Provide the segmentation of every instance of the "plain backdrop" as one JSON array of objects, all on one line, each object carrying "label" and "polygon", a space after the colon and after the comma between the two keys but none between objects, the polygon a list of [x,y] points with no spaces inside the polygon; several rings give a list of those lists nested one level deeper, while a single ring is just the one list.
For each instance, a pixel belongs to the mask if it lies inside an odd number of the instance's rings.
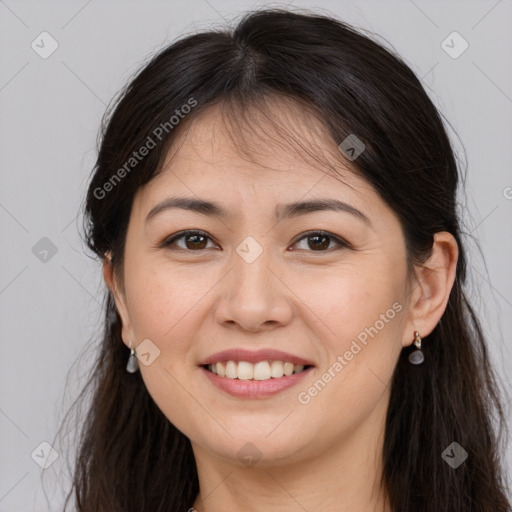
[{"label": "plain backdrop", "polygon": [[[462,165],[467,167],[465,230],[478,240],[483,253],[470,244],[471,292],[489,338],[492,360],[510,389],[512,313],[511,239],[512,195],[512,58],[512,0],[488,1],[331,1],[275,3],[221,0],[151,1],[30,1],[0,0],[0,222],[2,233],[2,262],[0,274],[0,313],[2,348],[0,360],[0,512],[44,511],[61,509],[62,494],[70,484],[64,457],[72,457],[72,451],[50,446],[62,419],[89,370],[87,364],[73,365],[80,355],[91,350],[90,362],[98,337],[103,286],[99,263],[87,256],[79,232],[81,221],[79,211],[96,154],[96,137],[106,105],[149,56],[181,34],[229,24],[246,10],[270,5],[306,8],[332,15],[380,35],[382,44],[395,49],[418,75],[431,98],[454,128],[450,135]],[[506,453],[508,467],[512,469],[512,450]],[[449,52],[443,43],[447,38],[452,48]]]}]

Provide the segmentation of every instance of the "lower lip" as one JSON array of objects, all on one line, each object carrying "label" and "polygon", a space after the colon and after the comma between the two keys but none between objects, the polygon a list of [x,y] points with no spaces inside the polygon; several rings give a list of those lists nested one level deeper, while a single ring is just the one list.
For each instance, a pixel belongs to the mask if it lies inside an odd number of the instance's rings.
[{"label": "lower lip", "polygon": [[239,398],[264,398],[272,396],[293,386],[302,380],[314,367],[304,370],[300,373],[261,381],[253,380],[247,380],[233,379],[225,377],[221,377],[203,367],[200,368],[213,385],[232,396]]}]

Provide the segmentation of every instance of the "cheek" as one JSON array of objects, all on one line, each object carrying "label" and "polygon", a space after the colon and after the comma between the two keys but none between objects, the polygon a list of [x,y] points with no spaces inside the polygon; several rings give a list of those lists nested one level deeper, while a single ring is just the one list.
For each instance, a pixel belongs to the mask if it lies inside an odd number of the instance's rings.
[{"label": "cheek", "polygon": [[347,428],[358,423],[373,410],[388,388],[401,348],[401,333],[403,328],[406,266],[398,260],[393,264],[385,259],[375,258],[372,265],[354,265],[334,275],[320,287],[310,282],[303,282],[303,296],[309,296],[307,306],[321,319],[324,326],[322,341],[324,352],[322,364],[313,382],[302,388],[301,403],[316,404],[334,423],[340,427],[340,420]]},{"label": "cheek", "polygon": [[[335,269],[318,267],[283,274],[283,295],[287,296],[297,311],[294,321],[303,327],[312,343],[312,353],[318,354],[321,366],[316,373],[315,379],[296,390],[296,396],[315,388],[308,404],[294,400],[294,407],[302,415],[299,423],[306,426],[309,433],[316,431],[321,438],[327,440],[343,435],[370,415],[385,392],[399,352],[401,316],[393,304],[400,300],[404,270],[397,264],[369,254]],[[223,432],[193,397],[201,397],[201,390],[194,388],[194,376],[189,372],[195,355],[194,344],[208,314],[216,304],[209,293],[221,300],[215,293],[215,287],[224,273],[169,265],[164,263],[150,264],[141,257],[126,263],[126,282],[131,318],[138,341],[149,337],[159,348],[162,354],[151,368],[140,367],[146,387],[163,412],[178,428],[194,438],[209,435],[213,438],[224,436]],[[317,384],[323,374],[329,374],[330,382]],[[212,328],[222,329],[218,324]]]},{"label": "cheek", "polygon": [[[126,281],[127,293],[131,290],[129,306],[130,317],[137,340],[150,339],[160,353],[149,366],[139,365],[142,378],[149,393],[164,415],[180,430],[194,437],[200,429],[196,425],[211,426],[212,419],[200,404],[201,394],[189,386],[193,379],[190,369],[195,363],[194,358],[193,343],[196,338],[197,326],[203,320],[197,316],[200,312],[202,297],[213,284],[206,285],[207,276],[194,276],[174,271],[164,271],[153,265],[145,266],[141,265],[133,265],[129,280]],[[219,431],[214,434],[219,437]]]},{"label": "cheek", "polygon": [[199,277],[190,276],[176,271],[164,272],[154,268],[150,269],[140,266],[138,270],[132,274],[126,291],[134,290],[130,295],[130,317],[133,321],[133,327],[138,338],[149,338],[162,348],[172,339],[173,343],[172,350],[174,354],[184,352],[187,348],[186,342],[191,323],[200,304],[201,298],[210,287],[204,278],[199,284]]},{"label": "cheek", "polygon": [[[403,298],[400,293],[404,272],[396,262],[390,262],[383,258],[374,258],[370,255],[337,268],[312,268],[308,271],[291,271],[282,278],[292,292],[289,300],[295,302],[297,322],[303,322],[306,329],[311,330],[321,352],[329,354],[324,364],[350,349],[352,340],[359,340],[365,349],[370,345],[369,340],[379,340],[379,343],[372,343],[373,349],[363,351],[380,353],[385,352],[396,337],[399,316],[392,305]],[[170,266],[160,262],[149,265],[141,254],[126,265],[126,283],[131,322],[138,340],[149,338],[162,350],[172,351],[173,360],[191,358],[191,344],[207,314],[216,305],[209,302],[208,292],[215,294],[215,285],[219,283],[221,273],[204,269],[201,273],[191,266]],[[289,289],[283,289],[283,294],[290,294]]]},{"label": "cheek", "polygon": [[295,282],[291,284],[304,305],[303,312],[310,311],[323,325],[328,335],[329,343],[333,349],[341,350],[361,333],[360,338],[364,341],[364,333],[368,330],[375,332],[372,327],[376,327],[380,334],[391,331],[390,324],[398,325],[395,319],[399,317],[398,312],[404,309],[403,305],[405,280],[405,266],[396,261],[393,265],[384,258],[368,260],[347,265],[335,270],[331,270],[305,277],[297,275]]}]

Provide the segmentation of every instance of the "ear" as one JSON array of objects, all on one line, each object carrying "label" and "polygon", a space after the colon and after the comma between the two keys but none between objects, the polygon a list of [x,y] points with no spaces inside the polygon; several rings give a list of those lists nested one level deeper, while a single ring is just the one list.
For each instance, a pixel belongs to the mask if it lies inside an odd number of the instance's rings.
[{"label": "ear", "polygon": [[454,283],[459,252],[457,243],[453,235],[447,232],[439,232],[434,235],[434,241],[431,255],[423,265],[416,267],[416,277],[410,293],[409,314],[404,330],[402,342],[403,346],[411,345],[414,339],[414,331],[419,331],[421,338],[429,335],[434,329],[444,313]]},{"label": "ear", "polygon": [[130,341],[132,341],[132,347],[134,347],[133,341],[134,337],[128,313],[125,291],[123,286],[117,282],[112,262],[112,255],[110,251],[103,257],[103,276],[106,284],[113,296],[116,308],[120,316],[122,324],[122,334],[123,342],[128,346],[130,345]]}]

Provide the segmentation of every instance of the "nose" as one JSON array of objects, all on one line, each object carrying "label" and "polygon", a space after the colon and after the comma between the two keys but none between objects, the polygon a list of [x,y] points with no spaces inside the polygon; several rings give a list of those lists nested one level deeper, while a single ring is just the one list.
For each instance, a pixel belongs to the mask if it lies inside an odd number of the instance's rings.
[{"label": "nose", "polygon": [[219,300],[216,312],[217,321],[229,327],[237,326],[244,331],[253,332],[268,331],[287,324],[291,321],[293,314],[293,294],[290,289],[279,275],[277,262],[271,255],[269,249],[265,249],[252,263],[247,261],[237,253],[234,253],[231,270],[222,282],[222,287],[219,294]]}]

